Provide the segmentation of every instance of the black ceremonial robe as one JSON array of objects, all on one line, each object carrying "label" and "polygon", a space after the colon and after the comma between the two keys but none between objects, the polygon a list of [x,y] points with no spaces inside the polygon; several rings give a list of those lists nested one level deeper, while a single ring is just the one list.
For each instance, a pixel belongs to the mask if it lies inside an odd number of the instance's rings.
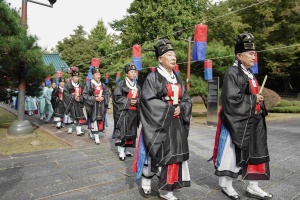
[{"label": "black ceremonial robe", "polygon": [[90,84],[86,85],[83,91],[84,102],[86,109],[87,115],[89,119],[91,122],[104,120],[104,116],[105,117],[108,105],[110,96],[108,88],[104,83],[100,83],[103,88],[102,97],[103,95],[104,99],[102,102],[99,102],[95,101],[94,90],[94,85],[91,81]]},{"label": "black ceremonial robe", "polygon": [[179,77],[176,76],[178,84],[181,84],[182,90],[182,94],[179,105],[181,110],[180,118],[173,118],[175,107],[163,99],[167,93],[166,85],[168,82],[165,77],[158,73],[156,68],[155,71],[149,74],[145,80],[143,86],[140,100],[141,102],[141,119],[144,142],[148,156],[159,166],[162,166],[170,164],[183,162],[189,159],[188,137],[190,122],[192,104],[189,96]]},{"label": "black ceremonial robe", "polygon": [[255,115],[256,96],[251,93],[248,77],[242,70],[241,66],[232,66],[226,71],[223,83],[221,99],[222,101],[222,110],[220,114],[223,125],[229,130],[232,141],[235,146],[236,158],[236,164],[241,167],[248,163],[253,164],[265,163],[269,161],[269,156],[267,144],[267,131],[265,117],[267,114],[264,104],[261,105],[262,113],[263,114]]},{"label": "black ceremonial robe", "polygon": [[62,93],[60,92],[60,88],[55,88],[52,93],[52,99],[54,112],[54,116],[57,117],[63,117],[64,115],[65,110],[64,107],[64,103],[62,99],[61,101],[59,97],[60,93],[61,93],[62,96]]},{"label": "black ceremonial robe", "polygon": [[[63,100],[65,109],[65,113],[75,120],[85,120],[85,117],[83,111],[84,104],[83,101],[83,97],[81,94],[80,98],[80,102],[78,102],[75,100],[74,93],[74,87],[71,82],[69,82],[65,83],[65,84],[63,92]],[[80,86],[83,90],[82,84],[79,83],[79,88]]]},{"label": "black ceremonial robe", "polygon": [[[129,91],[130,92],[131,91],[127,85],[125,80],[123,80],[119,82],[114,90],[113,97],[113,106],[114,128],[114,138],[116,139],[120,139],[122,142],[119,144],[116,143],[116,145],[121,146],[131,146],[129,147],[135,146],[135,140],[137,136],[137,129],[140,123],[140,116],[139,109],[140,111],[139,104],[140,100],[137,97],[137,102],[136,106],[137,110],[131,110],[129,109],[131,100],[127,96]],[[139,85],[137,84],[138,93],[138,97],[139,97],[141,93],[141,89]],[[133,140],[133,144],[126,144],[126,140]]]}]

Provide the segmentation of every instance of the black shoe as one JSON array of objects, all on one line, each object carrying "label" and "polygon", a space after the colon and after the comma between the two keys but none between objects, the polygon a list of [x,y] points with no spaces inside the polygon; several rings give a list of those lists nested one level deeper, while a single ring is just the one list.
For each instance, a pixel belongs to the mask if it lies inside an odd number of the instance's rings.
[{"label": "black shoe", "polygon": [[221,190],[223,194],[224,194],[231,199],[235,200],[240,199],[239,195],[229,195],[229,194],[226,188],[224,188],[226,187],[222,188],[222,190]]},{"label": "black shoe", "polygon": [[272,199],[273,197],[274,196],[270,193],[261,194],[257,192],[256,191],[251,189],[248,186],[246,189],[245,195],[248,197],[258,199],[264,200],[268,199]]},{"label": "black shoe", "polygon": [[139,192],[144,198],[148,198],[152,197],[151,192],[151,190],[146,193],[145,192],[143,188],[141,187],[137,189],[139,190]]},{"label": "black shoe", "polygon": [[133,157],[133,154],[130,152],[126,150],[125,153],[127,158],[128,157]]},{"label": "black shoe", "polygon": [[82,132],[79,134],[77,132],[77,136],[82,136],[86,133]]}]

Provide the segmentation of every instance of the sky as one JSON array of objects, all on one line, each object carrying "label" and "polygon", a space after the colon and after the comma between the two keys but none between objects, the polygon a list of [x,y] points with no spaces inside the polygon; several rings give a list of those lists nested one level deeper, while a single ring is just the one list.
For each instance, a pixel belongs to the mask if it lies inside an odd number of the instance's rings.
[{"label": "sky", "polygon": [[[38,45],[49,50],[57,45],[58,41],[61,41],[65,38],[74,33],[74,31],[79,25],[83,26],[85,31],[88,33],[95,27],[98,21],[102,19],[110,34],[114,31],[109,27],[108,23],[114,20],[119,20],[124,18],[130,5],[133,0],[57,0],[52,8],[40,5],[30,2],[27,3],[27,14],[28,34],[35,35],[38,37]],[[6,0],[7,3],[10,3],[12,8],[17,8],[18,11],[22,6],[22,0]],[[48,0],[34,0],[34,1],[46,4],[50,4]]]}]

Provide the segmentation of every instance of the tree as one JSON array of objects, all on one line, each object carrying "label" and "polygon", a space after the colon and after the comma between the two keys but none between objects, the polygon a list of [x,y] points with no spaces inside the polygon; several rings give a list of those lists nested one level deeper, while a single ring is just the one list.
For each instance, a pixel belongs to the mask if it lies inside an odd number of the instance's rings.
[{"label": "tree", "polygon": [[[255,36],[257,49],[260,50],[266,50],[268,51],[259,52],[259,61],[260,71],[262,75],[268,73],[274,81],[273,84],[279,81],[282,83],[277,85],[276,84],[277,92],[280,85],[284,85],[280,89],[286,91],[294,89],[290,81],[294,74],[299,74],[299,47],[289,48],[285,48],[283,47],[299,44],[300,36],[300,7],[298,0],[272,0],[258,4],[248,9],[247,10],[247,15],[242,13],[240,15],[244,24],[248,24],[250,27],[246,31],[251,32]],[[245,0],[228,0],[232,8],[237,9],[253,4],[253,1]],[[279,50],[269,51],[272,49],[276,49],[279,48]]]},{"label": "tree", "polygon": [[[10,81],[5,83],[16,87],[18,83],[19,76],[26,76],[28,81],[27,82],[27,88],[31,85],[37,85],[44,80],[49,73],[53,72],[51,68],[44,65],[42,58],[42,53],[40,48],[36,44],[37,39],[36,36],[27,35],[26,29],[22,28],[21,25],[20,17],[15,9],[11,9],[4,1],[0,1],[0,27],[1,25],[0,34],[0,58],[1,72],[6,72],[5,76],[9,78]],[[26,74],[20,74],[20,67],[25,66],[26,70]],[[36,87],[30,87],[33,91]],[[27,92],[33,92],[28,90]]]},{"label": "tree", "polygon": [[91,60],[93,58],[98,56],[97,51],[96,53],[97,46],[93,44],[93,42],[87,38],[87,34],[84,30],[82,25],[80,25],[74,30],[74,34],[71,34],[69,38],[65,38],[61,41],[59,41],[57,46],[56,47],[57,51],[61,53],[61,55],[62,59],[66,61],[66,63],[70,66],[77,66],[79,69],[80,73],[80,77],[85,80],[86,75],[87,75]]}]

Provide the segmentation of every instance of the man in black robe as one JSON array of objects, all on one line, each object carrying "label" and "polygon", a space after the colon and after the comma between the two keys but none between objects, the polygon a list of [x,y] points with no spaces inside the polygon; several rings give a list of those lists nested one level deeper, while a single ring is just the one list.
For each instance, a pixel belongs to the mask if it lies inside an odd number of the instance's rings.
[{"label": "man in black robe", "polygon": [[82,93],[83,89],[83,87],[81,83],[79,83],[79,72],[77,67],[72,67],[71,70],[71,74],[72,78],[71,78],[70,82],[66,83],[63,90],[63,99],[65,110],[65,124],[68,125],[68,134],[72,134],[72,125],[75,123],[77,136],[81,136],[85,134],[82,132],[81,127],[82,124],[86,124],[86,119],[83,110],[84,106]]},{"label": "man in black robe", "polygon": [[142,188],[139,189],[142,196],[147,197],[151,196],[151,178],[156,174],[159,178],[159,187],[160,197],[164,199],[178,199],[173,195],[173,190],[190,186],[190,177],[187,160],[189,159],[189,155],[188,138],[192,105],[191,100],[181,80],[173,70],[176,64],[176,55],[172,43],[167,39],[159,39],[155,46],[155,53],[159,63],[154,72],[150,73],[145,80],[143,85],[140,99],[142,131],[143,141],[146,148],[147,159],[144,165],[141,183]]},{"label": "man in black robe", "polygon": [[93,78],[90,82],[90,83],[86,85],[83,91],[84,102],[86,109],[87,114],[89,123],[89,129],[91,130],[90,137],[95,140],[95,144],[100,144],[99,133],[100,132],[101,132],[105,129],[105,125],[104,122],[110,96],[108,89],[108,88],[105,84],[100,81],[101,76],[100,69],[96,67],[92,69],[92,74]]},{"label": "man in black robe", "polygon": [[118,83],[114,91],[113,95],[113,99],[114,129],[114,133],[113,137],[115,141],[115,145],[118,146],[119,158],[121,161],[125,161],[126,156],[133,156],[130,152],[126,150],[126,147],[135,147],[136,140],[137,134],[137,130],[140,122],[139,109],[139,98],[141,90],[140,86],[135,82],[136,74],[136,66],[132,63],[128,63],[125,67],[126,78]]},{"label": "man in black robe", "polygon": [[253,34],[247,33],[243,33],[238,36],[235,47],[236,61],[232,67],[228,68],[225,74],[223,83],[221,99],[222,103],[222,107],[220,113],[220,119],[217,130],[214,157],[216,170],[215,174],[219,177],[219,184],[222,188],[222,192],[227,195],[230,199],[239,199],[239,195],[234,189],[232,185],[233,178],[237,178],[238,174],[242,174],[242,179],[249,180],[249,184],[246,188],[246,196],[259,199],[270,199],[274,196],[258,187],[258,180],[269,180],[270,176],[269,165],[269,155],[267,143],[267,132],[265,118],[267,114],[263,101],[263,97],[259,91],[259,84],[250,70],[255,61],[255,47]]},{"label": "man in black robe", "polygon": [[65,78],[61,77],[59,79],[59,86],[53,90],[52,95],[53,106],[54,112],[54,123],[56,123],[56,128],[58,129],[62,128],[62,120],[64,116],[65,110],[63,100],[63,91],[65,83],[64,79]]}]

